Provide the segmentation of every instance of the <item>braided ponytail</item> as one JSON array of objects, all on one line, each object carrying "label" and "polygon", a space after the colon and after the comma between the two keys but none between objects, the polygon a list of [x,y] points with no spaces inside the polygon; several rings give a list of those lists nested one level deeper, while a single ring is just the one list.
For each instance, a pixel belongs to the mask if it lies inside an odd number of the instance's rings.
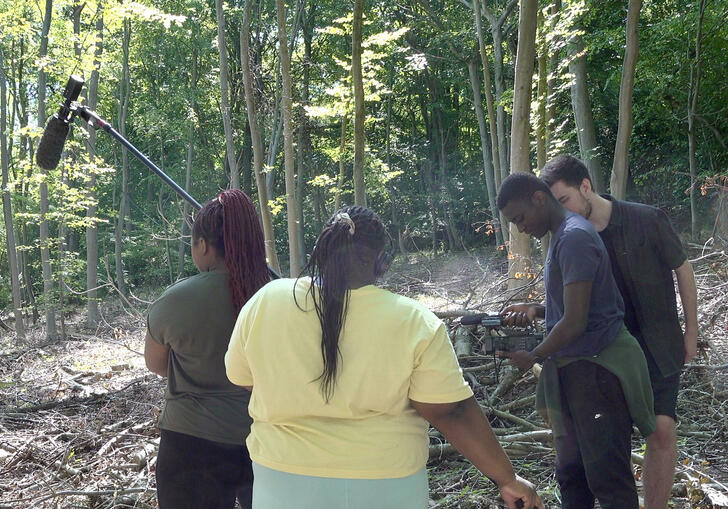
[{"label": "braided ponytail", "polygon": [[224,256],[233,311],[236,316],[244,304],[256,291],[269,281],[269,272],[266,264],[263,234],[252,200],[243,192],[237,189],[230,189],[222,192],[217,197],[206,204],[197,215],[193,227],[193,239],[204,238],[216,249],[217,253]]},{"label": "braided ponytail", "polygon": [[324,366],[323,371],[317,379],[321,384],[321,392],[327,403],[333,395],[340,361],[339,339],[344,324],[350,296],[350,287],[353,263],[368,257],[376,256],[386,244],[386,233],[382,222],[373,210],[359,206],[350,206],[338,210],[327,223],[318,238],[312,254],[302,273],[307,273],[311,278],[311,286],[309,292],[322,328],[321,352]]}]

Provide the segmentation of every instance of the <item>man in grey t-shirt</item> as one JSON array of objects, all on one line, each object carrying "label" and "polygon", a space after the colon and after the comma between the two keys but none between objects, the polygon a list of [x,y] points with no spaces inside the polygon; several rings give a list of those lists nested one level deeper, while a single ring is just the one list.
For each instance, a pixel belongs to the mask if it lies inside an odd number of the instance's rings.
[{"label": "man in grey t-shirt", "polygon": [[[559,407],[559,427],[552,421],[557,459],[557,475],[564,509],[580,509],[593,507],[596,498],[603,509],[638,509],[638,499],[630,463],[632,419],[625,395],[631,388],[623,386],[616,370],[609,367],[600,354],[609,350],[623,330],[623,303],[611,273],[608,255],[602,242],[593,227],[581,217],[567,212],[554,198],[547,186],[532,174],[516,173],[504,180],[498,195],[498,207],[509,221],[531,236],[541,238],[549,231],[552,235],[545,270],[546,304],[517,304],[504,309],[506,321],[522,325],[546,317],[547,333],[543,341],[531,352],[520,351],[507,354],[513,364],[522,369],[528,369],[536,362],[546,361],[539,385],[548,377]],[[647,383],[646,362],[627,358],[625,363],[635,362],[634,371],[644,370],[643,380]],[[636,352],[641,352],[633,337],[627,337]]]}]

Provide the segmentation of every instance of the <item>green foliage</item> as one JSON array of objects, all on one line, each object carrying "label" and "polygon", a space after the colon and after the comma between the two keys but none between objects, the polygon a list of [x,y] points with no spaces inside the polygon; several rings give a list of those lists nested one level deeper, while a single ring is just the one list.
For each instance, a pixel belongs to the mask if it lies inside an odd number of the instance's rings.
[{"label": "green foliage", "polygon": [[[8,87],[9,186],[14,211],[13,226],[27,274],[22,278],[36,296],[42,293],[39,247],[39,184],[44,179],[50,192],[50,245],[55,277],[61,274],[71,290],[64,295],[71,304],[82,302],[85,289],[87,207],[98,204],[99,254],[99,284],[114,283],[114,226],[119,209],[122,149],[115,140],[99,131],[94,161],[87,156],[88,134],[82,126],[75,127],[61,166],[43,176],[32,159],[43,128],[37,126],[38,70],[48,73],[46,114],[55,113],[67,76],[73,71],[90,81],[97,38],[95,23],[103,14],[104,28],[97,112],[117,127],[121,100],[128,100],[127,138],[178,183],[184,183],[191,129],[193,147],[189,193],[204,203],[230,182],[220,111],[219,66],[214,5],[196,0],[123,1],[94,0],[81,4],[78,37],[74,36],[72,12],[79,4],[73,0],[55,0],[47,57],[38,58],[44,4],[25,0],[0,0],[0,36]],[[464,3],[433,0],[399,3],[375,2],[367,5],[364,24],[363,69],[366,100],[366,148],[365,169],[368,203],[386,219],[393,233],[402,232],[408,249],[461,249],[447,237],[454,229],[468,248],[494,244],[484,227],[492,222],[486,195],[481,146],[466,62],[477,55],[473,13]],[[350,77],[352,4],[338,1],[321,2],[290,3],[288,25],[291,40],[295,130],[305,129],[296,146],[303,162],[303,217],[305,250],[309,252],[323,223],[333,211],[343,162],[342,204],[352,203],[353,102]],[[640,51],[634,95],[634,125],[631,146],[630,197],[667,208],[679,220],[688,218],[687,105],[694,54],[698,2],[665,1],[644,4],[640,28]],[[549,70],[555,87],[549,102],[555,113],[550,125],[550,153],[579,153],[571,106],[566,45],[571,34],[580,33],[586,45],[588,83],[601,160],[608,172],[616,136],[626,3],[615,0],[564,0],[556,17],[543,4],[545,42],[555,55],[556,67]],[[176,279],[183,204],[141,162],[129,157],[130,214],[125,221],[122,251],[129,288],[164,286]],[[279,127],[280,80],[274,4],[268,0],[254,4],[251,47],[259,123],[263,139],[278,255],[285,261],[288,248],[281,140],[272,150]],[[709,1],[704,22],[697,129],[699,179],[727,172],[728,94],[723,71],[728,50],[727,0]],[[243,3],[225,4],[227,50],[230,64],[232,121],[240,168],[250,167],[252,158],[241,75],[240,30]],[[505,109],[509,130],[517,29],[517,7],[503,23],[504,93],[495,103]],[[120,42],[125,19],[131,23],[129,97],[120,97],[122,50]],[[0,308],[9,304],[6,243],[0,236]],[[697,203],[702,217],[708,218],[713,189]],[[241,180],[255,200],[257,191],[249,169]],[[487,51],[493,67],[493,43],[488,22],[484,20]],[[486,2],[494,15],[501,15],[505,2]],[[184,275],[195,271],[187,254]],[[60,253],[62,229],[69,251]],[[89,191],[90,175],[96,175],[96,188]],[[347,119],[341,151],[341,121]]]}]

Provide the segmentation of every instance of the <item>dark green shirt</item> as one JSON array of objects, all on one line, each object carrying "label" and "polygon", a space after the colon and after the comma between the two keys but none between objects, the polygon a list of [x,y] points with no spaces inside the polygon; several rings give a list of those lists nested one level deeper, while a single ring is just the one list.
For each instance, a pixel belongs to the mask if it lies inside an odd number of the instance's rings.
[{"label": "dark green shirt", "polygon": [[178,282],[166,290],[150,307],[147,318],[147,328],[152,338],[159,343],[170,347],[168,366],[168,381],[165,406],[159,420],[159,428],[186,434],[213,441],[234,444],[242,444],[249,433],[251,421],[247,410],[250,396],[250,392],[233,384],[227,379],[224,360],[235,321],[233,314],[226,272],[213,271],[198,274]]},{"label": "dark green shirt", "polygon": [[681,243],[665,213],[659,209],[651,206],[617,200],[609,195],[601,195],[612,202],[612,211],[609,223],[601,235],[610,255],[613,273],[625,303],[625,323],[629,331],[653,357],[663,376],[667,377],[680,371],[684,361],[684,338],[677,311],[676,297],[672,271],[681,266],[687,258]]}]

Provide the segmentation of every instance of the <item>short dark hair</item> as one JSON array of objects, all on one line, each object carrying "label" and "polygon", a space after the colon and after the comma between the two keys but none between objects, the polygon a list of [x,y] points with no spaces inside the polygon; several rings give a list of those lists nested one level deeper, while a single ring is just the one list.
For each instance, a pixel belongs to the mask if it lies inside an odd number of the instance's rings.
[{"label": "short dark hair", "polygon": [[559,155],[548,162],[543,168],[540,173],[540,177],[549,187],[559,181],[561,181],[568,186],[573,187],[579,187],[584,179],[588,179],[593,188],[593,184],[589,174],[587,168],[581,160],[570,155]]},{"label": "short dark hair", "polygon": [[518,172],[510,175],[503,181],[499,190],[497,198],[497,204],[499,211],[507,206],[509,202],[516,200],[528,201],[536,191],[543,191],[549,198],[554,199],[550,190],[546,183],[531,173],[522,172]]}]

